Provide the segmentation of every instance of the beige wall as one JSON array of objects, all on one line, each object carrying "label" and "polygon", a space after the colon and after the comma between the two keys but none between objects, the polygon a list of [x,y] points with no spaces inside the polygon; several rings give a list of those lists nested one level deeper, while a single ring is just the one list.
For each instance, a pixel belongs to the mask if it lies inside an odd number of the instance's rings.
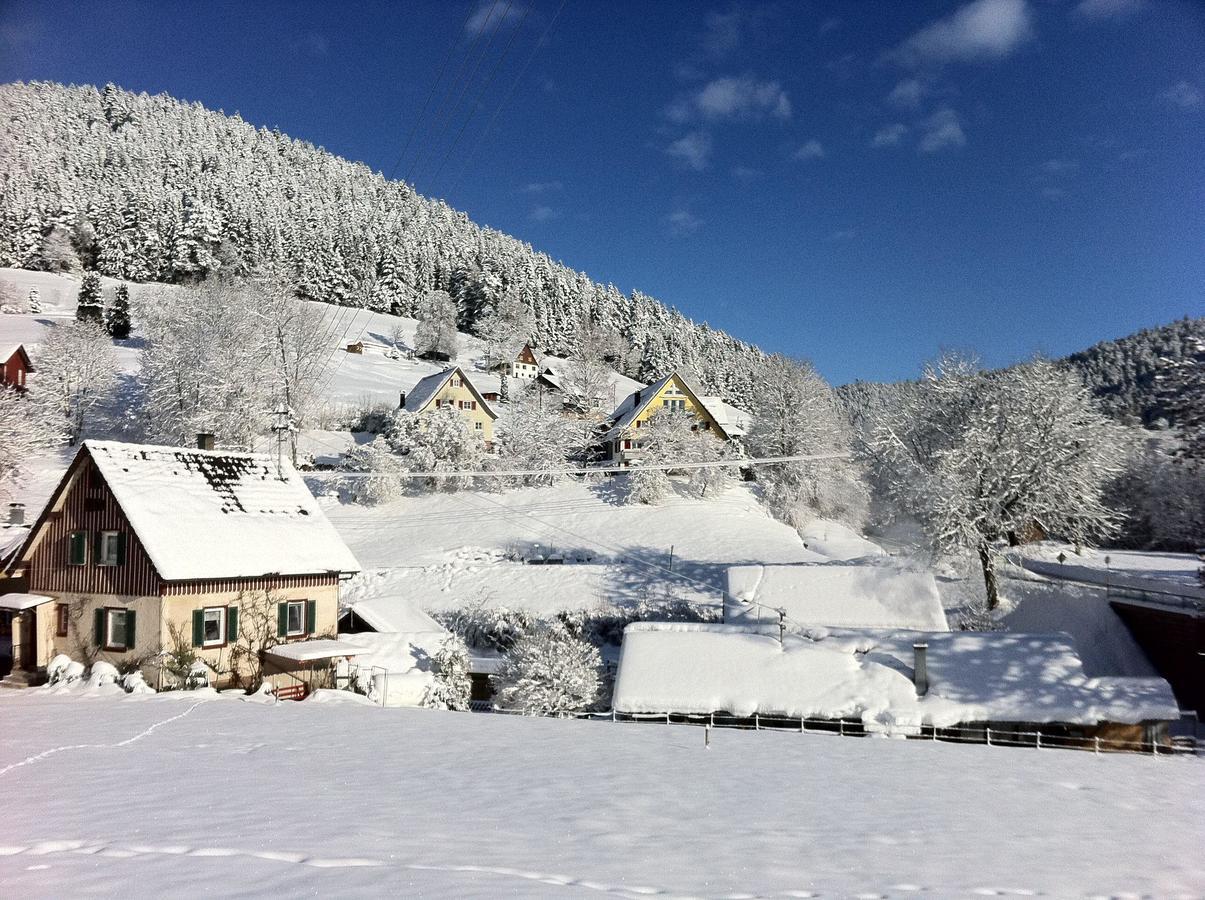
[{"label": "beige wall", "polygon": [[622,449],[622,442],[625,438],[636,442],[641,435],[641,429],[658,413],[667,408],[665,400],[683,400],[683,411],[697,415],[702,423],[707,423],[707,429],[719,440],[724,440],[722,430],[705,408],[693,402],[690,394],[686,392],[678,378],[674,376],[653,397],[644,410],[628,427],[625,433],[618,438],[620,449],[616,452],[612,450],[613,458],[617,461],[624,462],[640,457],[641,451],[637,448],[626,450]]},{"label": "beige wall", "polygon": [[[437,402],[452,402],[454,407],[469,421],[470,425],[486,444],[493,444],[493,418],[476,396],[458,376],[453,376],[434,396],[426,409],[435,410]],[[460,403],[476,402],[477,409],[460,409]],[[475,427],[478,423],[482,426],[479,430]],[[454,385],[460,380],[460,386]]]},{"label": "beige wall", "polygon": [[[171,631],[176,630],[182,644],[219,671],[231,668],[231,645],[209,648],[192,648],[192,612],[197,609],[239,605],[240,642],[266,639],[270,645],[285,642],[277,637],[276,603],[294,600],[316,601],[314,633],[289,640],[303,640],[314,635],[334,637],[337,631],[338,585],[316,587],[273,589],[266,597],[263,591],[240,592],[236,591],[166,597],[153,596],[131,597],[55,594],[55,601],[36,608],[38,634],[38,665],[44,668],[53,656],[64,653],[79,661],[103,660],[122,668],[135,661],[139,662],[148,682],[156,686],[160,672],[154,659],[161,651],[172,649],[177,645]],[[94,642],[93,624],[95,609],[104,607],[117,607],[136,610],[135,647],[123,652],[98,650]],[[59,602],[69,605],[69,629],[66,637],[56,636],[56,608]]]}]

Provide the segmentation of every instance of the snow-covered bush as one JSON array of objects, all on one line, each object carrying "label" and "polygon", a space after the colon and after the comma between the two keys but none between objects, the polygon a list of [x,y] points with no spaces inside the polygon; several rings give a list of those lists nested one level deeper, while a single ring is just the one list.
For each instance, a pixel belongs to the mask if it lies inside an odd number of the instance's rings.
[{"label": "snow-covered bush", "polygon": [[671,493],[672,489],[668,476],[664,470],[658,469],[644,469],[638,468],[625,474],[627,485],[626,503],[633,504],[657,505]]},{"label": "snow-covered bush", "polygon": [[122,687],[129,693],[134,694],[152,694],[156,692],[147,684],[141,670],[134,670],[123,676],[121,680]]},{"label": "snow-covered bush", "polygon": [[80,679],[86,670],[83,664],[75,661],[65,654],[58,654],[50,660],[47,666],[48,684],[70,683]]},{"label": "snow-covered bush", "polygon": [[119,671],[114,665],[99,659],[92,664],[88,681],[88,687],[98,687],[110,684],[116,684],[121,678]]},{"label": "snow-covered bush", "polygon": [[469,656],[468,649],[463,639],[456,635],[452,635],[444,641],[432,660],[434,678],[424,698],[424,706],[452,710],[468,710],[471,690],[471,678],[469,672]]},{"label": "snow-covered bush", "polygon": [[[476,471],[481,469],[484,449],[481,441],[464,416],[452,407],[447,406],[417,415],[402,410],[396,413],[385,434],[386,443],[399,457],[400,465],[412,472],[441,472]],[[433,477],[428,479],[411,479],[411,483],[430,489],[451,491],[472,485],[472,478]]]},{"label": "snow-covered bush", "polygon": [[371,477],[360,477],[348,480],[349,491],[356,502],[372,505],[390,502],[399,498],[404,492],[404,479],[397,475],[405,469],[398,456],[388,450],[382,440],[375,440],[352,448],[345,456],[341,469],[348,472],[365,473],[381,473]]},{"label": "snow-covered bush", "polygon": [[435,616],[448,630],[462,638],[469,647],[480,649],[491,649],[505,652],[509,650],[536,626],[537,619],[526,610],[503,607],[490,607],[483,601]]},{"label": "snow-covered bush", "polygon": [[553,622],[542,626],[521,638],[508,653],[501,669],[492,679],[497,690],[495,703],[500,708],[520,711],[528,715],[556,715],[588,710],[597,704],[602,689],[603,669],[598,648],[572,635],[562,622]]}]

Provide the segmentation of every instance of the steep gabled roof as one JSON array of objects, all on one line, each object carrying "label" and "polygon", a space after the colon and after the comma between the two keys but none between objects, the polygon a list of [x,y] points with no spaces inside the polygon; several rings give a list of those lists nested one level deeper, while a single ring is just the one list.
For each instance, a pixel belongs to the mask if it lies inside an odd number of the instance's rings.
[{"label": "steep gabled roof", "polygon": [[[87,440],[46,508],[48,512],[58,500],[68,480],[86,455],[93,460],[159,576],[166,581],[180,581],[357,572],[360,566],[329,522],[299,474],[284,460],[277,475],[276,460],[268,455]],[[29,539],[36,542],[47,513],[43,512]]]},{"label": "steep gabled roof", "polygon": [[492,408],[472,381],[459,366],[454,366],[440,372],[424,377],[406,394],[405,411],[412,413],[421,413],[455,373],[459,375],[464,383],[474,395],[485,411],[493,418],[497,418],[497,414]]},{"label": "steep gabled roof", "polygon": [[613,423],[602,439],[609,440],[624,432],[649,406],[662,389],[672,380],[676,378],[690,398],[696,409],[706,412],[716,423],[722,438],[728,439],[732,437],[722,421],[716,417],[703,401],[701,392],[689,377],[680,371],[674,370],[659,380],[644,388],[633,391],[616,409],[612,415]]},{"label": "steep gabled roof", "polygon": [[4,364],[14,356],[18,354],[22,357],[25,369],[32,372],[34,368],[27,352],[22,344],[12,344],[0,346],[0,364]]}]

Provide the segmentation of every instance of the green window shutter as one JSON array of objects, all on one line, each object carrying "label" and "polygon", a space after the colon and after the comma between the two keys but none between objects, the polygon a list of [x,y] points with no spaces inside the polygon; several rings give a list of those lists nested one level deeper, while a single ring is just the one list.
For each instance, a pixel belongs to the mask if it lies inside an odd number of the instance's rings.
[{"label": "green window shutter", "polygon": [[70,532],[69,539],[69,563],[72,565],[84,565],[86,562],[87,550],[87,533],[82,531]]},{"label": "green window shutter", "polygon": [[288,621],[288,608],[287,603],[278,603],[278,637],[284,637],[287,635]]},{"label": "green window shutter", "polygon": [[226,638],[229,643],[233,643],[237,641],[239,633],[239,622],[238,618],[239,610],[238,606],[229,606],[227,609],[227,617],[226,621],[227,627],[227,633]]},{"label": "green window shutter", "polygon": [[130,609],[126,611],[126,640],[125,647],[133,649],[136,645],[136,619],[135,610]]},{"label": "green window shutter", "polygon": [[125,561],[126,543],[126,535],[124,531],[117,533],[117,544],[116,548],[117,558],[117,565],[124,565]]},{"label": "green window shutter", "polygon": [[98,648],[105,646],[105,610],[99,608],[94,611],[94,642]]},{"label": "green window shutter", "polygon": [[311,600],[306,602],[306,628],[307,634],[314,634],[316,627],[316,601]]},{"label": "green window shutter", "polygon": [[203,620],[205,612],[201,609],[195,609],[192,614],[192,645],[195,647],[201,647],[204,641]]}]

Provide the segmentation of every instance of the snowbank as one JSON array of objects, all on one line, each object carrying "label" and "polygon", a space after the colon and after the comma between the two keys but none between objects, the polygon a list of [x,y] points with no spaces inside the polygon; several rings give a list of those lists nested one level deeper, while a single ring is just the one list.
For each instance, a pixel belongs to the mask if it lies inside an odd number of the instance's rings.
[{"label": "snowbank", "polygon": [[[1001,633],[818,630],[812,637],[788,633],[780,646],[775,629],[733,626],[637,623],[626,628],[612,704],[618,712],[703,714],[723,711],[742,716],[758,714],[792,717],[855,718],[891,726],[950,725],[977,721],[1096,723],[1100,721],[1129,723],[1176,719],[1180,715],[1168,684],[1160,678],[1087,678],[1069,639],[1061,635],[1024,635]],[[912,678],[913,644],[927,642],[930,691],[918,698]]]},{"label": "snowbank", "polygon": [[814,625],[880,628],[904,628],[941,631],[948,627],[935,580],[931,573],[906,571],[895,566],[867,560],[860,564],[848,563],[734,566],[728,570],[728,595],[725,599],[724,620],[730,624],[778,623],[777,608],[785,609],[788,622],[798,625]]}]

